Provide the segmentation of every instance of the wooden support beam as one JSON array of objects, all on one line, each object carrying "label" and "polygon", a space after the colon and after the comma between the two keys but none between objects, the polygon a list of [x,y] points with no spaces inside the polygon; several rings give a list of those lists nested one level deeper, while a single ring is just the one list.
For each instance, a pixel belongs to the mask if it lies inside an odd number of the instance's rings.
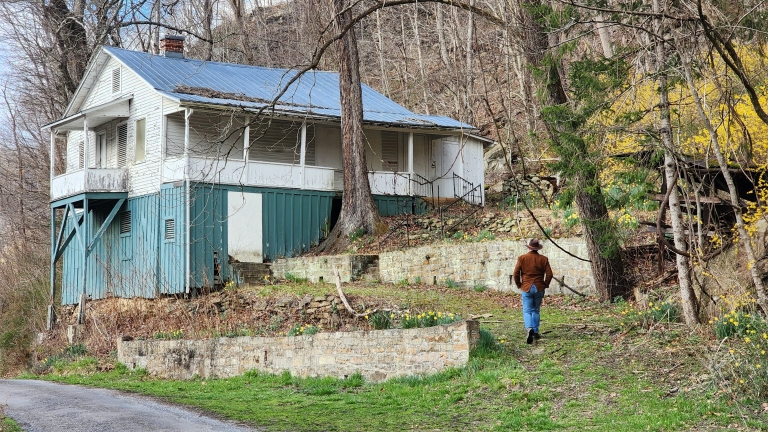
[{"label": "wooden support beam", "polygon": [[86,257],[90,255],[93,247],[103,234],[112,221],[116,215],[120,208],[127,199],[123,198],[118,200],[113,208],[97,232],[91,240],[86,249]]},{"label": "wooden support beam", "polygon": [[[75,230],[71,230],[62,244],[58,245],[58,249],[56,251],[54,263],[58,261],[58,260],[65,251],[69,243],[75,235]],[[76,224],[79,224],[82,218],[82,214],[76,218]]]},{"label": "wooden support beam", "polygon": [[[76,214],[73,205],[70,203],[67,205],[70,210],[69,215],[70,221],[71,219],[74,223],[74,227],[79,241],[82,247],[85,248],[85,241],[82,234],[80,230],[79,221],[75,220],[74,214],[75,215]],[[85,212],[82,214],[85,215]]]},{"label": "wooden support beam", "polygon": [[[69,214],[69,206],[64,207],[64,213],[61,222],[60,231],[56,239],[52,244],[52,253],[59,251],[60,246],[66,224]],[[55,209],[52,209],[52,228],[55,233]]]}]

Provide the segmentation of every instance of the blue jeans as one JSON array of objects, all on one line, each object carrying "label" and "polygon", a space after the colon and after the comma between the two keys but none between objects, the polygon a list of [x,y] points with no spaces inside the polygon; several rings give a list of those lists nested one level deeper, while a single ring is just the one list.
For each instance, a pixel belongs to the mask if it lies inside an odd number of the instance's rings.
[{"label": "blue jeans", "polygon": [[522,292],[522,305],[524,322],[526,329],[532,328],[537,333],[539,332],[540,314],[540,309],[544,295],[544,291],[538,291],[535,285],[532,285],[529,292]]}]

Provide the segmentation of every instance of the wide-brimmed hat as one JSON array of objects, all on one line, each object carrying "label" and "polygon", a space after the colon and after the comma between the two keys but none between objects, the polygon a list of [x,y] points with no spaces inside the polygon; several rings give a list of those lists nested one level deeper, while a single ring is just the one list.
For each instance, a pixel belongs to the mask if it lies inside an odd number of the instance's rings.
[{"label": "wide-brimmed hat", "polygon": [[530,250],[539,250],[543,248],[543,244],[542,246],[537,239],[532,239],[527,243],[527,248]]}]

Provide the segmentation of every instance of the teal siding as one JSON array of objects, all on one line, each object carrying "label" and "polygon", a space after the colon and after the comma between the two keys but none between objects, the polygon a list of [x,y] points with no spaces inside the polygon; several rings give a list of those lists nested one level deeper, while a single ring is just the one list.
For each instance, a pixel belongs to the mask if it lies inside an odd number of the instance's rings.
[{"label": "teal siding", "polygon": [[263,207],[262,220],[264,249],[264,259],[272,261],[277,258],[294,256],[306,251],[317,244],[330,230],[331,203],[335,194],[331,192],[327,192],[299,190],[259,189],[252,190],[242,189],[247,192],[255,192],[262,193]]},{"label": "teal siding", "polygon": [[381,216],[392,216],[404,214],[423,214],[426,210],[426,203],[421,199],[408,196],[378,195],[373,195],[374,202],[378,209]]},{"label": "teal siding", "polygon": [[[158,196],[154,194],[128,199],[124,204],[98,241],[94,245],[87,260],[88,264],[87,284],[85,292],[89,299],[101,299],[109,296],[128,297],[154,297],[156,284],[157,260],[157,229]],[[70,243],[63,255],[62,276],[62,304],[76,304],[82,291],[82,272],[84,268],[84,248],[79,239],[75,238]],[[87,243],[99,229],[112,209],[114,200],[99,201],[92,199],[86,221],[81,229]],[[121,235],[120,228],[122,212],[131,211],[131,223],[130,232]],[[75,228],[67,224],[68,231]]]},{"label": "teal siding", "polygon": [[[93,300],[111,296],[152,298],[160,294],[177,294],[186,292],[185,261],[186,207],[190,201],[190,264],[193,288],[213,286],[215,255],[218,260],[221,282],[230,280],[228,261],[228,190],[262,194],[262,229],[264,260],[270,261],[280,257],[295,256],[318,244],[330,229],[331,206],[335,193],[329,192],[257,188],[202,184],[191,187],[191,201],[187,200],[184,186],[163,185],[159,193],[127,199],[100,239],[95,245],[88,259],[87,296]],[[62,304],[76,304],[82,291],[83,247],[78,238],[73,238],[63,255]],[[84,231],[88,240],[95,234],[110,212],[115,201],[92,199]],[[129,233],[120,233],[121,218],[124,211],[131,211],[131,229]],[[166,227],[169,220],[173,226],[172,235],[166,237]],[[67,230],[74,229],[69,223]]]},{"label": "teal siding", "polygon": [[190,235],[190,259],[193,278],[193,287],[209,287],[214,285],[214,252],[218,255],[222,280],[228,280],[225,273],[227,265],[222,265],[222,257],[227,257],[227,235],[226,224],[228,205],[226,190],[222,187],[207,185],[197,185],[191,190],[192,198],[190,224],[192,228]]},{"label": "teal siding", "polygon": [[[174,187],[170,185],[165,185],[160,189],[159,206],[159,227],[157,240],[159,247],[157,271],[157,278],[158,292],[162,294],[175,294],[184,293],[186,284],[184,271],[186,266],[185,257],[185,204],[186,200],[184,187]],[[174,226],[171,240],[166,238],[166,220],[171,220]]]}]

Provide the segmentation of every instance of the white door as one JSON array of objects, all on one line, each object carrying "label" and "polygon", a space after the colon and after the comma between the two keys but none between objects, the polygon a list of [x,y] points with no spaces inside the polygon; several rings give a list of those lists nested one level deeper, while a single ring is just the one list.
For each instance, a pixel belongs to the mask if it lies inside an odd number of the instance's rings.
[{"label": "white door", "polygon": [[432,156],[432,160],[431,164],[433,172],[433,178],[438,179],[434,182],[435,188],[434,192],[437,197],[454,197],[453,178],[453,174],[462,175],[462,161],[460,153],[460,144],[453,137],[433,141]]},{"label": "white door", "polygon": [[228,254],[241,262],[263,263],[262,202],[262,195],[258,193],[250,193],[232,191],[228,193]]}]

